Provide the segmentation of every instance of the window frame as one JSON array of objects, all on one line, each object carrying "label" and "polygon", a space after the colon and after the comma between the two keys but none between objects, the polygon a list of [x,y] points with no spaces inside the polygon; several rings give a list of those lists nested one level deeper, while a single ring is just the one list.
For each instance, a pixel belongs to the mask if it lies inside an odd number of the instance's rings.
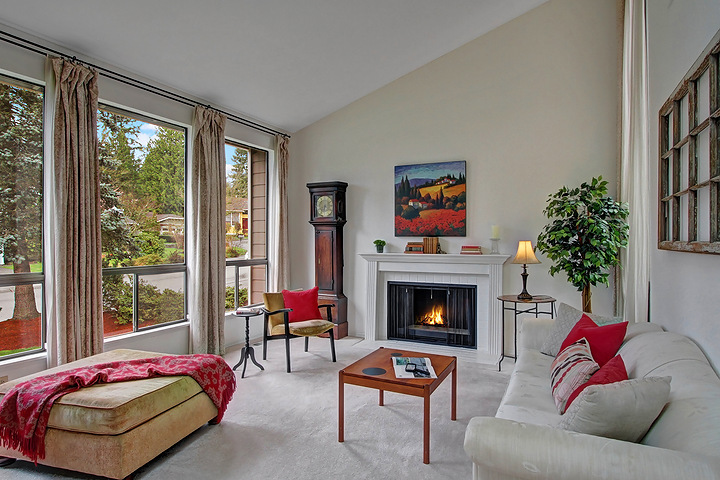
[{"label": "window frame", "polygon": [[[125,335],[135,334],[189,321],[188,316],[188,290],[187,257],[183,254],[183,264],[169,264],[140,266],[108,267],[102,268],[102,277],[117,275],[130,275],[132,279],[132,289],[133,331],[110,336],[103,335],[104,342]],[[183,307],[184,313],[182,319],[157,324],[144,327],[139,326],[139,289],[140,277],[144,277],[169,273],[183,273]],[[140,121],[163,127],[183,131],[185,136],[184,149],[184,202],[183,213],[185,221],[184,230],[186,236],[188,231],[187,224],[188,176],[189,130],[186,126],[160,119],[145,113],[141,113],[129,108],[124,108],[113,103],[106,103],[101,100],[98,104],[98,110],[102,109],[111,113],[128,117]]]},{"label": "window frame", "polygon": [[[226,137],[224,144],[238,148],[242,148],[249,151],[248,160],[248,189],[250,190],[252,186],[252,150],[264,152],[266,165],[265,174],[265,183],[266,187],[265,202],[265,217],[264,221],[266,226],[264,238],[265,248],[265,258],[235,259],[226,259],[225,268],[230,267],[234,267],[234,311],[243,305],[238,305],[239,301],[239,278],[240,268],[256,266],[265,266],[265,290],[267,290],[268,280],[268,269],[269,265],[268,254],[268,236],[267,227],[269,220],[269,211],[267,187],[269,183],[269,160],[270,152],[264,149],[250,146],[238,141]],[[248,210],[251,210],[251,193],[249,190],[248,195]],[[250,232],[252,223],[250,215],[248,221]],[[249,287],[252,280],[251,273],[248,276]],[[249,295],[248,300],[249,304],[253,304]],[[249,242],[251,241],[251,236],[248,236]],[[247,246],[251,248],[251,243]],[[228,315],[233,312],[227,312]]]},{"label": "window frame", "polygon": [[47,333],[45,290],[45,210],[47,199],[45,188],[46,159],[45,150],[45,139],[47,103],[46,86],[43,82],[31,80],[25,77],[17,76],[0,71],[0,80],[20,88],[41,88],[43,97],[42,125],[43,135],[41,189],[43,196],[41,215],[41,243],[42,273],[21,273],[9,275],[0,275],[0,287],[12,287],[26,285],[35,285],[39,284],[41,288],[40,319],[41,344],[39,348],[15,353],[0,357],[0,362],[15,358],[44,352],[46,351]]},{"label": "window frame", "polygon": [[11,85],[15,85],[20,88],[36,89],[40,88],[42,92],[42,128],[43,134],[41,188],[43,195],[40,223],[41,227],[41,251],[42,273],[15,273],[8,275],[0,275],[0,288],[30,285],[40,285],[41,289],[40,314],[40,348],[18,352],[0,357],[0,362],[19,357],[46,352],[47,336],[46,301],[45,296],[45,272],[46,268],[45,257],[45,212],[47,197],[45,189],[46,157],[45,152],[46,148],[45,141],[47,103],[46,86],[43,82],[29,79],[20,75],[16,76],[0,70],[0,80]]},{"label": "window frame", "polygon": [[[707,47],[659,111],[658,140],[658,249],[693,253],[720,254],[720,137],[720,42],[716,36]],[[698,241],[698,191],[708,188],[709,241]],[[708,179],[698,179],[697,138],[708,131]],[[709,112],[698,119],[698,82],[707,73]],[[682,171],[683,148],[687,149],[687,172]],[[687,117],[687,133],[683,135],[682,119]],[[687,175],[687,187],[683,188],[683,173]],[[684,198],[687,205],[686,209],[681,208]],[[687,235],[687,240],[681,240],[681,233]],[[687,231],[681,232],[683,221]]]}]

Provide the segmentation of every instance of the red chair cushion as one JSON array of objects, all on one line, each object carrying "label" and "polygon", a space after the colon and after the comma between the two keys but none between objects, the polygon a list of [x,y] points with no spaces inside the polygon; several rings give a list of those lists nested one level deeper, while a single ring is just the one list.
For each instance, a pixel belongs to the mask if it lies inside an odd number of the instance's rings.
[{"label": "red chair cushion", "polygon": [[311,289],[302,291],[293,291],[283,290],[282,292],[285,308],[293,309],[289,314],[289,323],[310,320],[322,319],[318,306],[318,286]]}]

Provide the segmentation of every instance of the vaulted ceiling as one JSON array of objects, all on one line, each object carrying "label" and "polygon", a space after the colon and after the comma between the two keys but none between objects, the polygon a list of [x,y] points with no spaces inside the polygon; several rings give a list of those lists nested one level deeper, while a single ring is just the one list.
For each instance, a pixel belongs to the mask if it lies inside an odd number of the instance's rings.
[{"label": "vaulted ceiling", "polygon": [[63,47],[182,91],[229,110],[246,115],[291,133],[308,125],[526,12],[548,0],[149,0],[4,0],[0,12],[0,23],[53,42]]}]

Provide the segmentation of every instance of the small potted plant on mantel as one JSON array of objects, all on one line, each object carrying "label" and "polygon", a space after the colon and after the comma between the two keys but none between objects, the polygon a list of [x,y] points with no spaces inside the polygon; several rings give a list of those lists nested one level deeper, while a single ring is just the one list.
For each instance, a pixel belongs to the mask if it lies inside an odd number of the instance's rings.
[{"label": "small potted plant on mantel", "polygon": [[377,254],[378,253],[383,253],[385,244],[387,243],[385,241],[381,239],[378,239],[373,242],[376,247]]}]

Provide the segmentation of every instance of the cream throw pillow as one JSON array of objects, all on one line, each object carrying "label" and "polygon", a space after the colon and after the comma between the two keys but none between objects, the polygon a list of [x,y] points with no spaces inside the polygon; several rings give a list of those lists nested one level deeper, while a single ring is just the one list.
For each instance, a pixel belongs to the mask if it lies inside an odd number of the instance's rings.
[{"label": "cream throw pillow", "polygon": [[[550,333],[544,342],[541,348],[542,353],[555,357],[558,355],[560,347],[565,339],[577,322],[581,319],[583,312],[563,303],[560,303],[557,311],[557,316]],[[622,317],[605,317],[598,315],[585,313],[599,326],[622,322]]]},{"label": "cream throw pillow", "polygon": [[634,442],[640,441],[645,435],[668,401],[671,377],[649,377],[629,380],[603,385],[593,385],[585,389],[568,408],[558,427],[566,430]]}]

